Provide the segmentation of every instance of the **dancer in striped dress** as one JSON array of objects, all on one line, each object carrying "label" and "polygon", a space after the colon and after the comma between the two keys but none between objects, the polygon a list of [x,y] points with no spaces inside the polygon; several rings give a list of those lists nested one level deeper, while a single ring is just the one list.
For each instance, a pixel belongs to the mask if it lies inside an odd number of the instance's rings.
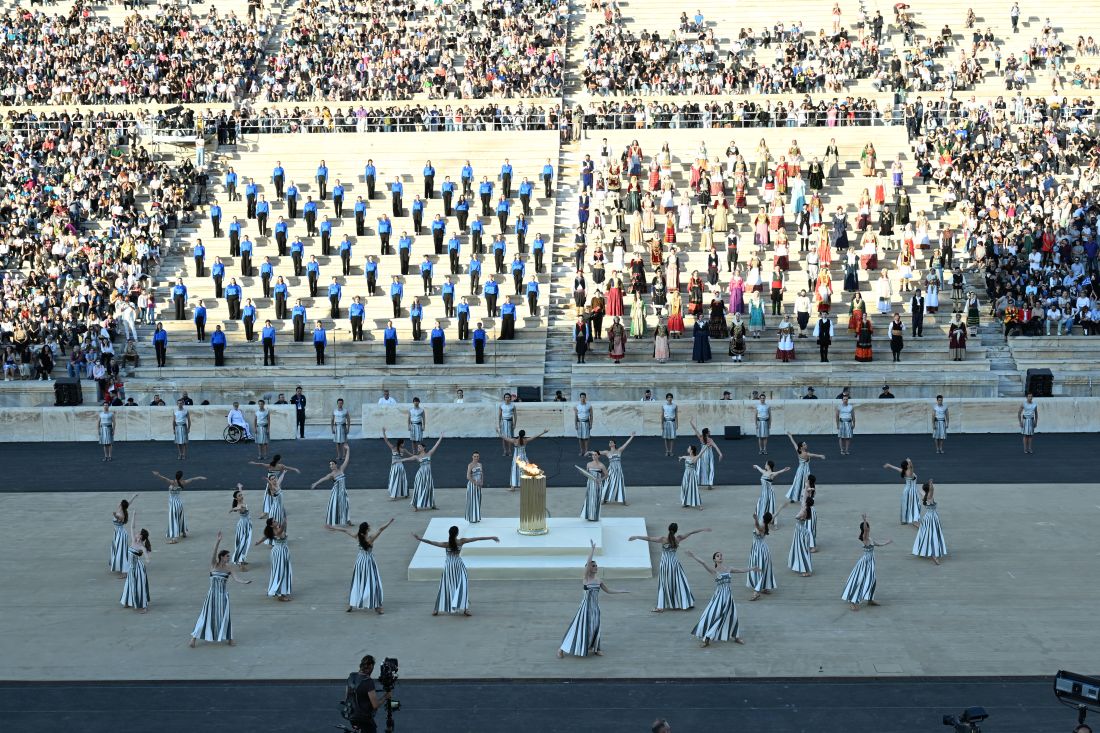
[{"label": "dancer in striped dress", "polygon": [[859,540],[863,546],[863,552],[850,574],[841,598],[851,604],[851,610],[860,611],[860,605],[864,600],[870,605],[880,605],[874,599],[877,584],[877,580],[874,557],[874,548],[891,544],[892,540],[877,542],[871,539],[871,530],[867,515],[863,513],[859,533]]},{"label": "dancer in striped dress", "polygon": [[388,492],[391,501],[401,498],[408,498],[408,479],[403,459],[412,455],[404,449],[404,439],[398,439],[392,444],[388,439],[385,428],[382,428],[382,439],[391,453],[391,461],[388,479]]},{"label": "dancer in striped dress", "polygon": [[[688,454],[680,457],[684,464],[684,470],[682,478],[680,493],[681,505],[686,508],[690,507],[703,510],[699,488],[699,476],[698,465],[700,458],[697,448],[693,445],[688,445]],[[704,453],[709,452],[709,446],[703,446]]]},{"label": "dancer in striped dress", "polygon": [[[274,505],[278,502],[281,510],[281,499],[279,493],[283,479],[288,472],[301,473],[299,469],[282,463],[280,454],[276,454],[269,462],[248,461],[248,464],[265,468],[265,494],[263,506],[263,512],[259,518],[264,519],[275,516],[272,512]],[[277,519],[280,523],[285,523],[285,514]]]},{"label": "dancer in striped dress", "polygon": [[444,437],[442,433],[431,450],[426,450],[424,445],[419,445],[417,454],[401,460],[404,461],[416,460],[418,464],[418,469],[414,479],[414,487],[410,504],[416,512],[422,509],[436,509],[434,497],[434,482],[431,465],[431,457],[438,448]]},{"label": "dancer in striped dress", "polygon": [[738,635],[739,627],[738,615],[731,588],[731,575],[735,573],[748,573],[761,570],[757,567],[739,569],[723,565],[724,558],[721,552],[717,551],[712,554],[712,564],[708,564],[689,550],[687,554],[711,574],[715,582],[715,590],[695,627],[692,631],[692,635],[702,640],[701,647],[707,647],[711,641],[732,641],[743,645],[743,639]]},{"label": "dancer in striped dress", "polygon": [[709,428],[703,428],[701,432],[696,426],[692,419],[690,423],[697,438],[700,442],[700,446],[696,465],[698,473],[698,481],[699,487],[709,490],[713,489],[716,484],[715,479],[716,470],[715,455],[720,462],[724,457],[711,435]]},{"label": "dancer in striped dress", "polygon": [[[754,464],[753,468],[760,473],[761,492],[757,504],[756,515],[762,517],[776,514],[776,502],[773,487],[773,482],[776,477],[790,470],[789,466],[777,471],[773,461],[767,460],[763,468]],[[778,521],[773,526],[778,527]]]},{"label": "dancer in striped dress", "polygon": [[678,429],[678,407],[673,403],[673,393],[666,393],[665,398],[665,403],[661,405],[662,411],[662,434],[665,446],[665,455],[669,457],[673,456],[674,452],[674,445]]},{"label": "dancer in striped dress", "polygon": [[250,514],[245,500],[243,484],[238,483],[233,495],[233,503],[230,512],[239,514],[235,532],[235,540],[234,551],[232,555],[232,564],[236,565],[242,571],[248,571],[247,555],[252,544],[253,532]]},{"label": "dancer in striped dress", "polygon": [[798,462],[791,486],[786,496],[790,503],[800,503],[802,499],[802,494],[806,486],[807,478],[811,473],[810,460],[815,458],[825,460],[825,455],[810,453],[806,441],[796,441],[789,432],[787,435],[796,451]]},{"label": "dancer in striped dress", "polygon": [[132,542],[128,549],[128,569],[120,601],[122,607],[131,607],[143,614],[147,612],[150,601],[150,594],[146,566],[151,548],[148,530],[142,529],[135,534],[136,510],[130,513],[130,526],[129,530]]},{"label": "dancer in striped dress", "polygon": [[835,423],[837,432],[840,455],[850,455],[850,446],[856,425],[856,418],[854,406],[849,404],[849,398],[847,392],[842,394],[841,403],[835,410]]},{"label": "dancer in striped dress", "polygon": [[286,525],[278,522],[274,518],[269,518],[264,529],[262,538],[254,544],[269,543],[271,549],[269,582],[267,595],[275,598],[280,601],[291,601],[293,575],[286,533]]},{"label": "dancer in striped dress", "polygon": [[930,558],[934,564],[939,565],[941,557],[945,557],[948,553],[947,547],[943,534],[934,497],[935,486],[933,480],[927,480],[922,487],[923,496],[922,503],[925,508],[920,521],[918,532],[913,545],[912,554],[916,556]]},{"label": "dancer in striped dress", "polygon": [[451,614],[461,611],[464,616],[471,616],[469,609],[469,585],[467,569],[460,555],[462,547],[466,544],[481,541],[493,541],[499,543],[499,537],[492,536],[465,538],[458,538],[459,529],[457,526],[451,526],[448,531],[448,538],[446,542],[428,540],[417,534],[412,535],[417,541],[444,549],[446,554],[445,563],[432,616],[442,613]]},{"label": "dancer in striped dress", "polygon": [[337,465],[336,461],[329,460],[330,471],[312,484],[309,488],[314,489],[323,482],[331,479],[333,483],[326,515],[326,526],[351,526],[350,509],[347,493],[345,472],[350,460],[350,444],[345,449],[342,463]]},{"label": "dancer in striped dress", "polygon": [[480,452],[474,452],[468,465],[466,475],[467,479],[465,513],[465,520],[470,523],[477,523],[481,521],[481,511],[482,491],[484,484],[484,474],[483,467],[480,461]]},{"label": "dancer in striped dress", "polygon": [[415,451],[424,443],[424,436],[427,429],[427,422],[426,411],[420,405],[420,399],[417,397],[413,399],[413,406],[408,410],[407,419],[407,426],[409,434],[409,439]]},{"label": "dancer in striped dress", "polygon": [[585,499],[580,517],[590,521],[599,521],[601,512],[603,486],[606,480],[607,472],[606,466],[600,461],[600,451],[590,451],[591,459],[585,467],[576,466],[577,470],[586,478],[586,484]]},{"label": "dancer in striped dress", "polygon": [[520,430],[515,438],[501,434],[501,438],[506,444],[511,445],[513,449],[509,482],[509,491],[516,491],[520,485],[521,472],[518,465],[519,462],[529,462],[525,447],[530,443],[545,435],[549,431],[545,430],[536,436],[528,438],[524,430]]},{"label": "dancer in striped dress", "polygon": [[172,429],[174,438],[174,442],[177,448],[177,460],[185,460],[187,456],[187,450],[189,438],[189,432],[191,428],[191,418],[189,412],[186,408],[182,399],[177,401],[177,408],[173,411],[172,420]]},{"label": "dancer in striped dress", "polygon": [[755,514],[753,516],[754,526],[752,546],[750,552],[749,563],[750,569],[746,579],[746,585],[754,591],[750,601],[758,600],[762,594],[768,594],[777,587],[774,575],[770,553],[766,538],[770,532],[770,527],[773,523],[773,517],[772,513],[765,513],[762,518]]},{"label": "dancer in striped dress", "polygon": [[110,570],[120,578],[124,578],[128,569],[128,551],[129,537],[126,527],[129,520],[129,509],[138,496],[136,493],[129,501],[123,499],[119,504],[116,510],[112,512],[112,522],[114,529],[109,564]]},{"label": "dancer in striped dress", "polygon": [[286,474],[268,474],[264,503],[265,511],[260,518],[274,519],[277,523],[286,525],[287,517],[283,503],[283,498],[281,486]]},{"label": "dancer in striped dress", "polygon": [[906,458],[899,467],[888,463],[883,465],[886,469],[898,471],[905,483],[901,496],[900,509],[900,521],[902,525],[909,524],[917,528],[920,518],[920,508],[918,493],[918,481],[912,459]]},{"label": "dancer in striped dress", "polygon": [[812,497],[806,497],[796,518],[796,525],[788,558],[788,565],[791,570],[798,573],[803,577],[812,576],[811,539],[809,524],[809,517],[814,503]]},{"label": "dancer in striped dress", "polygon": [[1033,437],[1038,427],[1039,417],[1038,405],[1033,402],[1033,393],[1027,393],[1025,403],[1022,404],[1018,412],[1018,420],[1023,440],[1024,453],[1029,454],[1033,453]]},{"label": "dancer in striped dress", "polygon": [[266,402],[262,399],[257,401],[257,408],[254,418],[254,431],[255,441],[258,451],[257,460],[262,461],[267,460],[270,441],[270,412],[266,407]]},{"label": "dancer in striped dress", "polygon": [[608,467],[607,478],[603,488],[602,503],[620,503],[624,506],[628,505],[625,493],[625,480],[623,472],[621,459],[623,453],[633,440],[636,434],[632,432],[630,437],[619,447],[613,439],[608,441],[608,449],[603,452],[608,458]]},{"label": "dancer in striped dress", "polygon": [[105,401],[102,411],[97,414],[97,419],[99,442],[102,447],[103,455],[103,462],[107,462],[112,460],[112,454],[115,425],[115,416],[110,410],[110,403]]},{"label": "dancer in striped dress", "polygon": [[359,547],[350,588],[348,612],[358,609],[374,609],[378,615],[383,615],[383,589],[379,571],[373,555],[373,547],[379,536],[396,520],[392,518],[372,534],[369,523],[361,521],[356,532],[338,526],[327,526],[329,530],[341,532],[357,540]]},{"label": "dancer in striped dress", "polygon": [[601,590],[609,594],[625,594],[631,591],[610,589],[597,578],[598,566],[594,559],[596,544],[594,540],[590,540],[590,552],[585,564],[583,583],[584,594],[578,611],[566,632],[557,654],[559,659],[568,654],[573,656],[584,657],[591,655],[602,656],[601,643],[601,614],[599,604],[599,594]]},{"label": "dancer in striped dress", "polygon": [[813,503],[809,507],[807,523],[809,534],[809,545],[811,553],[817,553],[816,540],[817,519],[816,502],[816,476],[812,475],[807,477],[807,486],[803,498],[803,506],[807,504],[807,499],[813,499]]},{"label": "dancer in striped dress", "polygon": [[687,580],[686,574],[677,556],[677,549],[682,542],[693,535],[702,532],[711,532],[709,528],[696,530],[678,535],[678,523],[670,523],[667,536],[630,536],[629,541],[640,540],[661,545],[661,555],[658,576],[657,601],[654,611],[659,613],[669,609],[678,610],[688,610],[694,607],[695,600]]},{"label": "dancer in striped dress", "polygon": [[350,412],[344,408],[344,400],[341,398],[337,400],[337,407],[333,410],[330,422],[330,428],[333,438],[336,453],[335,460],[340,460],[342,457],[342,452],[346,452],[348,445],[348,438],[350,431]]},{"label": "dancer in striped dress", "polygon": [[945,442],[949,425],[949,409],[944,404],[944,400],[943,395],[937,395],[932,415],[932,436],[937,454],[943,454]]},{"label": "dancer in striped dress", "polygon": [[236,577],[230,567],[230,551],[219,549],[223,536],[219,531],[212,556],[209,574],[210,580],[209,589],[189,641],[189,646],[194,649],[196,640],[200,639],[210,642],[226,642],[230,647],[234,645],[227,583],[229,579],[242,584],[251,584],[252,580],[242,580]]},{"label": "dancer in striped dress", "polygon": [[183,470],[175,471],[175,478],[169,478],[155,471],[151,472],[154,476],[166,482],[169,494],[168,498],[169,510],[166,538],[169,544],[175,544],[179,539],[187,537],[187,528],[181,491],[192,482],[206,480],[206,476],[199,476],[189,479],[183,479]]}]

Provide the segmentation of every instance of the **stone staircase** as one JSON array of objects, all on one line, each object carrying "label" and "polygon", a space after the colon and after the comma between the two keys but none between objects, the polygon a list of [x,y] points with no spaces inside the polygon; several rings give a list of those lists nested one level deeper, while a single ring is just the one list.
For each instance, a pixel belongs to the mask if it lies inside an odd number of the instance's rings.
[{"label": "stone staircase", "polygon": [[984,323],[979,328],[980,345],[985,348],[991,371],[998,376],[998,397],[1022,397],[1024,393],[1024,382],[1012,352],[1005,339],[1002,327],[997,323]]}]

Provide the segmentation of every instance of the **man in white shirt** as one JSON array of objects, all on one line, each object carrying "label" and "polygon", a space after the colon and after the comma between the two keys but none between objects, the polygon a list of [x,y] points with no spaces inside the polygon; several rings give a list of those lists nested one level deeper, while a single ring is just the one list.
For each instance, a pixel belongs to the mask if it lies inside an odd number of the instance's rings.
[{"label": "man in white shirt", "polygon": [[456,397],[454,401],[455,404],[464,404],[464,391],[461,389],[457,389],[456,393]]},{"label": "man in white shirt", "polygon": [[644,394],[640,401],[643,402],[653,402],[654,400],[651,389],[647,389]]},{"label": "man in white shirt", "polygon": [[1046,310],[1045,315],[1046,319],[1045,332],[1046,335],[1051,335],[1051,327],[1054,326],[1055,330],[1055,335],[1061,335],[1062,325],[1062,312],[1056,301],[1053,301]]},{"label": "man in white shirt", "polygon": [[247,440],[252,440],[253,438],[250,426],[239,407],[239,402],[234,402],[232,407],[227,416],[227,425],[237,425],[244,430],[245,435]]},{"label": "man in white shirt", "polygon": [[388,389],[383,391],[382,396],[378,400],[377,404],[387,406],[396,406],[397,402],[394,398],[391,397]]}]

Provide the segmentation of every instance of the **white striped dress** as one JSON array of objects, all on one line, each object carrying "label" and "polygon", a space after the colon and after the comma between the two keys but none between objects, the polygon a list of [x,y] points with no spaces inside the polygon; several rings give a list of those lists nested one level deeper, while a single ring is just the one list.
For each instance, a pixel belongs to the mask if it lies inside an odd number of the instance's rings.
[{"label": "white striped dress", "polygon": [[698,484],[701,486],[709,486],[713,487],[715,484],[715,463],[714,454],[712,448],[709,444],[701,444],[696,462],[696,466],[698,474]]},{"label": "white striped dress", "polygon": [[257,445],[266,445],[270,443],[270,432],[269,428],[270,422],[270,414],[268,410],[256,411],[256,428],[255,441]]},{"label": "white striped dress", "polygon": [[[603,481],[598,482],[588,477],[586,484],[585,498],[581,514],[581,518],[591,521],[599,521],[601,512],[601,502],[603,486]],[[598,477],[598,473],[589,471]]]},{"label": "white striped dress", "polygon": [[610,454],[608,458],[609,463],[608,468],[608,474],[603,487],[603,495],[602,499],[603,503],[619,503],[626,504],[624,473],[622,469],[621,456],[618,454]]},{"label": "white striped dress", "polygon": [[526,445],[521,445],[517,442],[514,446],[510,474],[510,488],[519,488],[521,475],[522,473],[517,463],[519,461],[527,462]]},{"label": "white striped dress", "polygon": [[271,509],[273,501],[273,498],[266,489],[269,485],[272,478],[276,478],[280,475],[280,471],[268,468],[266,476],[268,480],[265,482],[265,491],[263,509],[263,513],[271,517]]},{"label": "white striped dress", "polygon": [[938,558],[948,555],[947,546],[942,531],[938,514],[937,505],[934,501],[926,505],[913,546],[912,554],[919,557]]},{"label": "white striped dress", "polygon": [[108,446],[113,444],[114,426],[114,415],[111,413],[105,413],[101,412],[99,415],[99,441],[101,445]]},{"label": "white striped dress", "polygon": [[864,545],[862,554],[851,572],[842,595],[843,600],[856,604],[874,599],[877,582],[874,557],[874,545]]},{"label": "white striped dress", "polygon": [[334,428],[333,433],[333,440],[335,444],[342,444],[347,443],[348,439],[347,420],[348,414],[347,410],[343,410],[335,409],[333,413]]},{"label": "white striped dress", "polygon": [[[749,571],[746,575],[746,586],[757,592],[776,589],[777,585],[775,580],[769,546],[764,535],[754,531],[753,540],[748,563]],[[760,568],[759,572],[750,569],[752,568]]]},{"label": "white striped dress", "polygon": [[227,585],[230,574],[224,571],[211,571],[209,589],[194,628],[191,634],[192,638],[212,642],[227,642],[233,639],[229,596]]},{"label": "white striped dress", "polygon": [[388,479],[388,490],[389,496],[393,499],[408,497],[408,482],[406,469],[402,461],[400,453],[396,451],[391,451],[391,464]]},{"label": "white striped dress", "polygon": [[187,532],[186,521],[180,487],[177,486],[169,489],[169,494],[168,498],[169,510],[168,523],[166,533],[166,538],[171,540],[179,538]]},{"label": "white striped dress", "polygon": [[150,594],[146,568],[143,560],[144,548],[131,546],[128,550],[129,567],[120,602],[125,607],[131,607],[139,609],[148,608],[150,601]]},{"label": "white striped dress", "polygon": [[467,482],[466,493],[465,518],[467,522],[476,523],[481,521],[481,508],[483,472],[483,467],[479,465],[470,470],[473,480]]},{"label": "white striped dress", "polygon": [[788,558],[788,566],[793,571],[801,573],[812,573],[812,559],[810,551],[810,535],[808,521],[799,519],[796,523]]},{"label": "white striped dress", "polygon": [[1021,414],[1022,423],[1021,434],[1025,436],[1033,436],[1035,432],[1035,428],[1038,406],[1034,403],[1027,403],[1025,402],[1022,407],[1022,416]]},{"label": "white striped dress", "polygon": [[236,527],[234,552],[232,558],[232,563],[238,565],[246,562],[247,556],[252,543],[253,531],[249,510],[242,508],[239,512],[239,518]]},{"label": "white striped dress", "polygon": [[756,437],[761,439],[770,437],[770,423],[771,417],[770,413],[771,409],[769,405],[757,405],[756,410]]},{"label": "white striped dress", "polygon": [[271,562],[268,591],[267,596],[290,596],[292,591],[292,569],[287,540],[284,536],[283,538],[274,538],[271,543]]},{"label": "white striped dress", "polygon": [[430,455],[418,459],[419,465],[414,481],[414,489],[410,505],[417,509],[432,509],[436,508],[434,500],[434,482],[432,472]]},{"label": "white striped dress", "polygon": [[125,573],[128,569],[127,547],[129,543],[128,534],[124,523],[115,518],[112,522],[114,528],[109,565],[111,571],[118,573]]},{"label": "white striped dress", "polygon": [[576,414],[576,430],[578,439],[583,440],[587,440],[591,437],[592,409],[591,405],[585,404],[583,405],[579,404],[575,406]]},{"label": "white striped dress", "polygon": [[918,496],[917,479],[914,475],[905,478],[905,484],[901,495],[900,510],[900,524],[906,524],[917,523],[920,519],[920,505]]},{"label": "white striped dress", "polygon": [[809,547],[812,549],[816,549],[816,540],[817,518],[816,507],[810,507],[809,512],[809,516],[807,520],[808,536]]},{"label": "white striped dress", "polygon": [[460,551],[454,552],[446,550],[445,565],[438,590],[435,608],[436,613],[449,613],[463,612],[469,608],[469,586],[467,569],[460,555]]},{"label": "white striped dress", "polygon": [[838,417],[838,439],[851,439],[853,436],[854,414],[854,405],[840,405],[837,409],[839,414]]},{"label": "white striped dress", "polygon": [[189,431],[187,425],[187,418],[188,414],[187,410],[176,410],[174,413],[174,442],[178,445],[184,445],[188,444]]},{"label": "white striped dress", "polygon": [[286,524],[286,515],[283,503],[281,490],[273,495],[268,494],[265,498],[265,512],[279,524]]},{"label": "white striped dress", "polygon": [[936,440],[945,440],[947,433],[947,406],[933,405],[934,416],[932,438]]},{"label": "white striped dress", "polygon": [[786,496],[789,501],[801,503],[802,499],[802,495],[807,484],[808,477],[811,473],[810,462],[808,458],[802,458],[800,454],[798,461],[798,465],[795,473],[793,477],[791,486]]},{"label": "white striped dress", "polygon": [[701,499],[699,489],[699,474],[697,468],[698,458],[684,458],[684,472],[682,478],[680,494],[681,503],[683,507],[696,507],[701,506]]},{"label": "white striped dress", "polygon": [[677,556],[676,548],[663,543],[659,566],[656,609],[661,610],[686,610],[694,607],[695,600],[690,588],[685,572]]},{"label": "white striped dress", "polygon": [[514,438],[514,428],[515,404],[500,403],[500,428],[502,437]]},{"label": "white striped dress", "polygon": [[677,406],[665,403],[662,407],[662,435],[664,440],[675,440],[676,436],[676,428]]},{"label": "white striped dress", "polygon": [[758,500],[756,514],[762,524],[766,513],[774,516],[776,509],[775,500],[775,496],[771,479],[762,474],[760,479],[761,487],[760,497]]},{"label": "white striped dress", "polygon": [[326,524],[330,526],[342,526],[349,523],[350,509],[346,488],[346,474],[340,473],[334,479],[326,515]]},{"label": "white striped dress", "polygon": [[423,427],[424,409],[414,407],[409,409],[410,437],[410,441],[414,443],[419,444],[423,442]]},{"label": "white striped dress", "polygon": [[715,587],[713,595],[692,632],[696,638],[711,641],[728,641],[738,637],[739,624],[736,607],[731,590],[731,575],[728,571],[715,574]]},{"label": "white striped dress", "polygon": [[602,586],[598,580],[583,585],[584,592],[579,609],[563,638],[560,648],[561,652],[575,656],[583,657],[591,655],[600,650],[601,634],[601,614],[599,604],[599,594]]},{"label": "white striped dress", "polygon": [[373,609],[383,606],[383,589],[378,568],[371,549],[366,549],[361,546],[357,556],[350,588],[349,607],[361,609]]}]

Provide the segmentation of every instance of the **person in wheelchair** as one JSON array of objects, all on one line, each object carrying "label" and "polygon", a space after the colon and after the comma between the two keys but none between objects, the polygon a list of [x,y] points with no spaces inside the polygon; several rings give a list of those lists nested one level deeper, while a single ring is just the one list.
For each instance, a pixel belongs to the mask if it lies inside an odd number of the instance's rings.
[{"label": "person in wheelchair", "polygon": [[253,440],[253,436],[248,422],[239,407],[239,402],[234,402],[232,407],[227,416],[227,424],[241,428],[244,432],[245,439],[249,441]]}]

